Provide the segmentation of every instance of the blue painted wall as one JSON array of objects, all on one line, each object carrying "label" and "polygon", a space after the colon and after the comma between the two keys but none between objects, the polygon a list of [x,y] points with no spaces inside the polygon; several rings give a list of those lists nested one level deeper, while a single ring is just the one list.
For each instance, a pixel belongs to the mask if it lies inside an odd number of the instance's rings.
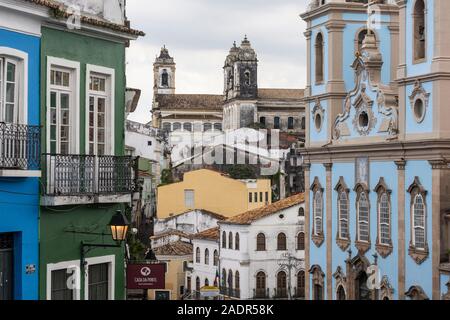
[{"label": "blue painted wall", "polygon": [[[0,178],[0,233],[14,233],[15,251],[14,262],[15,266],[14,275],[14,299],[34,300],[38,298],[38,235],[39,213],[39,178]],[[0,29],[0,46],[13,48],[28,53],[28,125],[39,125],[39,97],[40,88],[39,84],[40,56],[40,39],[41,38]],[[37,270],[27,276],[25,267],[31,264],[35,265]]]}]

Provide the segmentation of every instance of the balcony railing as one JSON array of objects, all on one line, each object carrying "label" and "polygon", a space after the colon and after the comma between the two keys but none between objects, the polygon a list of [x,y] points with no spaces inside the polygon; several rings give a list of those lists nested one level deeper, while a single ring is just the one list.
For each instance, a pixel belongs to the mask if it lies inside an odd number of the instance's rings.
[{"label": "balcony railing", "polygon": [[34,126],[0,122],[0,168],[4,169],[19,170],[40,170],[40,136],[41,130],[39,126]]},{"label": "balcony railing", "polygon": [[221,295],[233,298],[235,298],[239,299],[240,297],[240,289],[234,289],[227,287],[220,287],[220,293]]},{"label": "balcony railing", "polygon": [[125,194],[133,192],[135,183],[134,169],[135,161],[131,156],[106,156],[76,155],[44,154],[44,170],[46,171],[45,188],[45,194],[49,196],[79,196],[90,195]]},{"label": "balcony railing", "polygon": [[254,289],[253,292],[254,299],[268,299],[269,297],[269,290],[268,288],[266,289]]},{"label": "balcony railing", "polygon": [[278,288],[274,289],[274,298],[277,299],[287,299],[288,297],[288,292],[287,288]]}]

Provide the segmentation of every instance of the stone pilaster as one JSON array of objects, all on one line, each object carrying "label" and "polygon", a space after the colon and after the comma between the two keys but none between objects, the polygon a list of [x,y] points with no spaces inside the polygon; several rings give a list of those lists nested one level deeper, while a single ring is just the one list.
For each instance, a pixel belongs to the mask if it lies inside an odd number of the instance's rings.
[{"label": "stone pilaster", "polygon": [[406,290],[405,285],[405,270],[406,266],[405,262],[406,254],[405,224],[405,196],[406,192],[405,181],[405,173],[406,161],[402,160],[400,161],[396,161],[398,178],[398,195],[397,199],[398,217],[398,300],[405,300],[405,294]]},{"label": "stone pilaster", "polygon": [[446,170],[448,168],[446,160],[431,160],[429,162],[432,168],[432,197],[431,202],[432,224],[432,289],[432,300],[441,300],[440,279],[440,258],[441,252],[440,250],[441,240],[441,182],[442,170]]},{"label": "stone pilaster", "polygon": [[310,223],[310,216],[311,212],[310,207],[310,169],[311,165],[308,163],[303,164],[305,187],[305,300],[311,300],[311,295],[310,283],[311,283],[309,271],[310,269],[310,246],[311,242]]},{"label": "stone pilaster", "polygon": [[326,284],[327,300],[333,300],[332,276],[333,272],[332,267],[332,230],[332,188],[332,168],[333,164],[331,163],[324,164],[326,171]]}]

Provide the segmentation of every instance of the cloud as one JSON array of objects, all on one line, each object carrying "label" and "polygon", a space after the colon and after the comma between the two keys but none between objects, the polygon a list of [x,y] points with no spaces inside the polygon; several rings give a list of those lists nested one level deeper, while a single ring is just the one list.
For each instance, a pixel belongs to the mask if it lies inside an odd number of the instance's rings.
[{"label": "cloud", "polygon": [[305,26],[299,15],[306,8],[306,1],[292,0],[229,0],[225,1],[209,0],[175,0],[155,1],[127,0],[127,14],[134,28],[145,31],[147,36],[132,42],[127,52],[127,86],[141,88],[142,95],[138,109],[129,119],[141,122],[147,122],[151,120],[150,110],[153,96],[153,62],[162,45],[166,45],[177,64],[176,83],[176,93],[211,93],[220,94],[223,87],[223,78],[222,69],[225,58],[234,40],[239,44],[246,33],[259,57],[259,70],[258,79],[260,87],[301,88],[305,86],[306,66],[305,40],[303,34]]}]

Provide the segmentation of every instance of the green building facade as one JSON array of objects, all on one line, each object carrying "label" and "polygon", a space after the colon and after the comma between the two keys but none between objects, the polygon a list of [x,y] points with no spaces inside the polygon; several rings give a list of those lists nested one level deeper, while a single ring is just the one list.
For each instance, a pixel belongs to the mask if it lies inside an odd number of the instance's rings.
[{"label": "green building facade", "polygon": [[131,205],[135,181],[135,158],[125,155],[124,136],[126,78],[125,73],[125,52],[128,42],[143,34],[127,27],[110,24],[97,24],[88,19],[85,25],[83,18],[81,29],[69,29],[58,21],[46,24],[42,29],[41,60],[41,73],[42,165],[40,231],[40,253],[39,298],[45,300],[116,300],[125,299],[125,249],[123,244],[119,247],[95,247],[86,252],[84,269],[81,265],[82,243],[115,245],[108,224],[117,211],[127,212]]}]

